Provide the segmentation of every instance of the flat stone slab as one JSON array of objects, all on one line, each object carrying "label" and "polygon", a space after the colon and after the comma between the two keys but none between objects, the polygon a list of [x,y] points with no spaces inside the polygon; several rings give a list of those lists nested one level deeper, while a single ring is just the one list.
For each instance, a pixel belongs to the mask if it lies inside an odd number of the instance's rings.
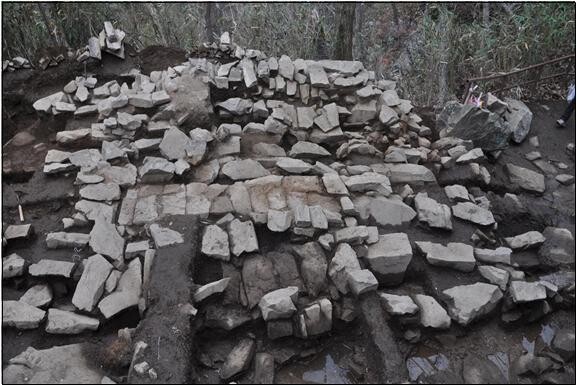
[{"label": "flat stone slab", "polygon": [[43,259],[35,264],[30,265],[28,270],[29,274],[36,277],[51,276],[58,276],[66,278],[70,278],[75,267],[75,263],[71,262],[53,260]]},{"label": "flat stone slab", "polygon": [[120,187],[116,184],[112,183],[98,183],[84,186],[79,191],[80,196],[85,199],[99,201],[110,201],[119,200],[121,195]]},{"label": "flat stone slab", "polygon": [[437,329],[448,329],[451,323],[451,319],[444,308],[431,296],[418,294],[412,297],[420,310],[420,324],[425,327],[429,327]]},{"label": "flat stone slab", "polygon": [[228,261],[230,258],[230,254],[228,234],[218,226],[214,225],[210,225],[206,227],[202,240],[202,246],[201,250],[203,254],[213,258]]},{"label": "flat stone slab", "polygon": [[21,257],[14,253],[6,257],[2,258],[3,269],[2,272],[2,279],[6,279],[20,276],[24,274],[26,261]]},{"label": "flat stone slab", "polygon": [[24,295],[20,297],[19,301],[35,307],[41,308],[47,306],[51,303],[53,299],[53,295],[52,290],[50,286],[46,284],[40,284],[32,287],[26,291]]},{"label": "flat stone slab", "polygon": [[2,327],[13,327],[19,329],[32,329],[37,328],[44,319],[46,314],[46,312],[23,302],[17,301],[2,301],[2,305],[3,309],[2,314]]},{"label": "flat stone slab", "polygon": [[542,300],[545,300],[547,297],[546,290],[545,286],[537,282],[512,281],[509,288],[509,293],[511,297],[515,303],[524,303]]},{"label": "flat stone slab", "polygon": [[57,309],[49,309],[47,319],[46,332],[50,334],[79,334],[86,331],[93,330],[97,330],[99,326],[99,320],[97,319],[74,313]]},{"label": "flat stone slab", "polygon": [[95,253],[104,255],[105,256],[111,258],[115,267],[121,267],[124,263],[124,254],[125,240],[118,232],[116,225],[113,224],[100,217],[98,217],[90,234],[90,240],[89,245]]},{"label": "flat stone slab", "polygon": [[479,225],[486,226],[494,225],[495,221],[492,212],[475,204],[471,202],[462,202],[452,206],[452,211],[454,216],[461,219],[466,220]]},{"label": "flat stone slab", "polygon": [[516,250],[522,250],[539,246],[546,240],[544,236],[539,232],[537,231],[531,231],[512,237],[508,237],[504,239],[506,243],[511,249]]},{"label": "flat stone slab", "polygon": [[125,310],[138,305],[142,292],[142,266],[140,259],[136,258],[131,261],[119,280],[115,291],[101,300],[98,305],[98,308],[104,317],[108,319]]},{"label": "flat stone slab", "polygon": [[442,267],[446,267],[466,272],[469,272],[474,270],[476,263],[472,246],[460,243],[449,243],[445,246],[436,243],[428,242],[415,242],[418,249],[425,254],[428,262],[433,265]]},{"label": "flat stone slab", "polygon": [[246,159],[244,160],[230,161],[223,166],[221,170],[222,174],[226,176],[235,181],[240,180],[244,180],[253,179],[270,175],[270,172],[263,167],[260,163],[254,160],[250,159]]},{"label": "flat stone slab", "polygon": [[358,297],[363,294],[368,292],[377,290],[377,288],[379,283],[376,278],[370,270],[366,269],[360,269],[356,270],[352,270],[347,272],[348,278],[348,283],[351,290],[354,295]]},{"label": "flat stone slab", "polygon": [[449,308],[449,313],[452,319],[462,325],[466,325],[491,312],[496,308],[503,296],[502,292],[497,286],[484,283],[478,283],[471,285],[457,286],[443,291],[444,300],[447,304]]},{"label": "flat stone slab", "polygon": [[317,144],[310,142],[300,141],[294,144],[288,154],[290,157],[297,158],[310,158],[312,159],[325,157],[331,155],[329,151]]},{"label": "flat stone slab", "polygon": [[267,321],[277,319],[290,318],[297,310],[294,304],[298,297],[299,287],[292,286],[285,288],[276,290],[263,295],[259,302],[259,306],[264,320]]},{"label": "flat stone slab", "polygon": [[420,193],[415,196],[414,201],[418,216],[420,222],[424,222],[433,228],[438,228],[448,230],[452,230],[451,212],[448,206],[443,204],[440,204],[433,199],[428,197],[426,193]]},{"label": "flat stone slab", "polygon": [[397,316],[412,315],[417,313],[419,311],[419,307],[418,307],[410,296],[400,295],[396,295],[382,292],[378,294],[382,299],[385,305],[385,308],[390,315]]},{"label": "flat stone slab", "polygon": [[7,383],[26,383],[43,384],[66,383],[95,384],[101,383],[104,375],[101,371],[95,369],[91,362],[86,358],[85,352],[89,346],[85,344],[74,344],[54,347],[49,349],[39,350],[29,347],[23,352],[9,361],[9,365],[3,370],[3,380]]},{"label": "flat stone slab", "polygon": [[220,378],[223,380],[228,380],[248,369],[252,361],[256,347],[255,341],[249,338],[245,338],[240,341],[233,349],[228,356],[225,361],[219,372]]},{"label": "flat stone slab", "polygon": [[4,237],[7,241],[25,239],[29,237],[33,232],[33,228],[31,224],[27,224],[25,225],[11,225],[7,227],[4,233]]},{"label": "flat stone slab", "polygon": [[404,233],[392,233],[390,234],[380,235],[377,242],[368,246],[368,252],[366,258],[372,271],[377,274],[383,284],[399,284],[403,280],[405,272],[412,258],[413,254],[412,248],[408,236]]},{"label": "flat stone slab", "polygon": [[421,165],[413,164],[378,164],[376,165],[370,165],[374,172],[382,173],[387,176],[392,184],[400,184],[421,185],[425,183],[436,183],[436,179],[433,173],[427,168]]},{"label": "flat stone slab", "polygon": [[176,244],[180,244],[184,242],[182,235],[178,232],[161,226],[157,224],[152,224],[149,229],[154,242],[157,249],[165,247]]},{"label": "flat stone slab", "polygon": [[92,311],[100,299],[103,293],[106,281],[113,267],[103,256],[97,254],[88,258],[84,267],[84,269],[73,296],[72,299],[72,303],[77,309],[89,312]]},{"label": "flat stone slab", "polygon": [[293,219],[293,215],[291,211],[282,211],[269,209],[267,216],[267,226],[270,231],[277,232],[282,232],[287,231],[291,227]]},{"label": "flat stone slab", "polygon": [[532,192],[541,193],[545,192],[545,177],[541,174],[525,168],[521,167],[509,163],[505,166],[508,173],[510,182],[517,185],[521,188],[527,191]]},{"label": "flat stone slab", "polygon": [[201,287],[196,290],[193,296],[194,302],[197,303],[201,302],[205,299],[215,294],[218,294],[224,292],[228,286],[229,282],[231,278],[229,276],[228,278],[224,278],[218,281],[212,282]]},{"label": "flat stone slab", "polygon": [[69,248],[82,247],[86,246],[89,242],[90,238],[90,234],[75,233],[57,232],[47,234],[46,239],[47,248],[51,249],[62,248]]},{"label": "flat stone slab", "polygon": [[511,259],[512,249],[505,247],[499,247],[496,249],[491,249],[475,248],[474,251],[475,258],[481,262],[488,263],[502,263],[507,265],[511,265]]},{"label": "flat stone slab", "polygon": [[228,228],[231,251],[236,257],[244,253],[251,253],[259,250],[258,241],[252,221],[247,221],[243,222],[238,219],[235,219],[230,223]]}]

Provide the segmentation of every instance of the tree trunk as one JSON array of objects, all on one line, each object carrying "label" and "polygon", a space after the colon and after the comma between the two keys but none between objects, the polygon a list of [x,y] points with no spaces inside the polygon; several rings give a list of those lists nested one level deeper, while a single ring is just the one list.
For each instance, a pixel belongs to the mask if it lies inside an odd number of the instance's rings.
[{"label": "tree trunk", "polygon": [[340,14],[337,36],[337,40],[335,48],[335,59],[340,60],[352,60],[353,56],[353,39],[355,15],[355,3],[341,3],[339,8]]},{"label": "tree trunk", "polygon": [[365,61],[366,57],[366,46],[364,43],[363,33],[363,29],[365,18],[365,7],[368,6],[364,3],[358,3],[356,26],[354,36],[356,37],[356,41],[354,45],[357,51],[357,56],[361,61]]},{"label": "tree trunk", "polygon": [[319,20],[317,29],[318,31],[316,35],[314,45],[315,45],[316,57],[317,60],[327,59],[328,57],[327,52],[326,41],[324,31],[324,29],[321,22]]},{"label": "tree trunk", "polygon": [[169,45],[168,44],[166,37],[163,30],[162,26],[159,21],[160,19],[158,15],[157,9],[154,4],[150,3],[145,3],[148,11],[152,20],[153,26],[154,29],[156,34],[160,39],[160,43],[165,46]]},{"label": "tree trunk", "polygon": [[483,26],[486,30],[487,29],[489,28],[490,20],[490,3],[484,1],[482,10],[483,14]]},{"label": "tree trunk", "polygon": [[210,43],[213,40],[215,31],[214,24],[214,3],[210,2],[206,3],[205,10],[205,41]]},{"label": "tree trunk", "polygon": [[50,37],[55,47],[58,45],[57,39],[55,35],[53,30],[51,28],[49,21],[47,17],[46,11],[44,7],[46,6],[46,3],[37,3],[38,8],[43,19],[45,26]]},{"label": "tree trunk", "polygon": [[394,22],[398,30],[399,24],[399,18],[398,9],[396,3],[392,2],[391,4],[393,13],[393,16]]}]

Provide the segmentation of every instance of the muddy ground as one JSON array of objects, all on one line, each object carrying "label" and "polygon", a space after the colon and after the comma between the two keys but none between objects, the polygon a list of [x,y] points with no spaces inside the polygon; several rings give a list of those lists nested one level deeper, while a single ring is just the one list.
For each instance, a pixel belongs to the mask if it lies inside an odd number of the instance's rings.
[{"label": "muddy ground", "polygon": [[[41,170],[47,150],[55,146],[55,134],[66,122],[60,119],[40,120],[30,105],[37,99],[60,90],[69,80],[86,72],[96,73],[99,79],[119,79],[120,75],[135,67],[147,72],[164,69],[185,59],[185,52],[153,46],[139,53],[131,52],[124,62],[109,56],[100,67],[85,68],[79,64],[68,64],[42,71],[17,71],[3,76],[3,158],[2,203],[3,225],[19,223],[17,205],[22,203],[26,222],[33,225],[37,235],[24,244],[7,246],[5,255],[16,252],[32,264],[44,258],[69,261],[89,257],[89,250],[46,250],[45,234],[62,229],[61,219],[74,213],[74,194],[73,177],[46,177]],[[383,355],[373,343],[374,331],[359,317],[350,324],[335,324],[331,333],[313,341],[280,340],[258,348],[272,353],[283,365],[276,375],[277,383],[359,383],[379,381]],[[550,329],[575,328],[575,310],[560,310],[530,325],[512,328],[503,326],[497,316],[464,329],[454,326],[448,332],[422,336],[420,343],[410,344],[403,339],[401,331],[392,324],[394,335],[387,342],[397,343],[404,359],[437,356],[445,370],[428,382],[449,383],[458,381],[464,357],[471,352],[483,357],[507,353],[510,364],[534,343],[538,346],[548,343]],[[262,319],[226,333],[202,329],[190,340],[159,339],[157,361],[152,356],[147,359],[159,372],[161,382],[180,382],[184,380],[200,383],[219,383],[218,372],[206,363],[222,361],[239,338],[249,333],[262,337],[266,332]],[[570,166],[564,173],[575,175],[575,159],[565,151],[566,143],[575,143],[575,116],[570,119],[567,129],[557,129],[554,124],[565,108],[565,102],[529,103],[534,115],[530,136],[539,136],[539,148],[534,148],[528,141],[509,147],[494,164],[488,166],[492,176],[491,190],[495,199],[510,190],[502,167],[507,161],[540,172],[524,155],[536,149],[549,162],[562,162]],[[152,288],[154,304],[139,333],[163,336],[167,325],[178,324],[177,316],[163,314],[163,302],[185,302],[190,289],[177,293],[174,288],[186,285],[184,277],[193,277],[196,284],[204,284],[221,278],[223,273],[198,255],[197,224],[181,223],[186,230],[187,248],[170,251],[179,258],[190,261],[191,266],[176,265],[163,269],[156,263]],[[500,224],[496,234],[500,237],[514,235],[531,230],[541,231],[547,226],[567,227],[575,237],[575,185],[563,186],[548,178],[547,195],[540,197],[522,193],[521,198],[528,203],[529,212],[519,215],[493,210]],[[115,340],[117,329],[137,327],[138,314],[125,313],[98,330],[76,336],[52,336],[40,329],[28,331],[3,329],[2,364],[31,346],[39,349],[89,340],[96,346],[94,365],[106,367],[112,378],[126,381],[124,369],[107,366],[105,349]],[[478,276],[439,269],[425,264],[422,258],[413,258],[403,285],[390,291],[397,293],[434,293],[456,285],[479,281]],[[455,218],[453,231],[449,233],[414,226],[396,230],[407,232],[412,241],[468,242],[476,227]],[[15,280],[3,285],[2,300],[18,299],[32,283]],[[537,259],[535,253],[519,253],[518,264],[529,267],[530,274],[540,275],[547,271],[531,268]],[[276,236],[262,236],[258,235],[262,253],[276,248],[283,239]],[[449,203],[441,187],[427,189],[429,196],[441,203]],[[73,288],[61,285],[60,289],[71,297]],[[451,176],[446,174],[438,179],[449,184]],[[192,335],[199,325],[187,325]],[[171,258],[171,254],[164,252],[156,258]],[[90,226],[78,231],[89,233]],[[184,370],[187,378],[179,376]]]}]

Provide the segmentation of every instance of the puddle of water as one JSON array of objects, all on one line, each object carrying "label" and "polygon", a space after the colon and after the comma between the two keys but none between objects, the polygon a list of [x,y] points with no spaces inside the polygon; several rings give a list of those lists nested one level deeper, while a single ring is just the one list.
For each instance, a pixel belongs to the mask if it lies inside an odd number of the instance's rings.
[{"label": "puddle of water", "polygon": [[338,353],[328,352],[324,352],[318,354],[309,361],[303,362],[298,362],[289,365],[281,369],[276,376],[276,383],[288,383],[292,384],[296,383],[319,384],[351,384],[355,382],[349,370],[338,365],[337,362],[340,356]]},{"label": "puddle of water", "polygon": [[409,358],[406,362],[407,369],[409,373],[409,377],[412,382],[415,382],[421,375],[428,376],[432,375],[439,371],[448,370],[450,362],[446,356],[440,353],[426,357],[422,357],[416,356]]},{"label": "puddle of water", "polygon": [[541,339],[544,341],[546,345],[550,347],[553,339],[556,333],[556,329],[550,325],[548,324],[546,325],[542,325],[542,329],[540,335]]},{"label": "puddle of water", "polygon": [[522,344],[522,345],[524,349],[527,353],[532,354],[534,353],[535,345],[535,341],[530,341],[524,336],[523,335]]}]

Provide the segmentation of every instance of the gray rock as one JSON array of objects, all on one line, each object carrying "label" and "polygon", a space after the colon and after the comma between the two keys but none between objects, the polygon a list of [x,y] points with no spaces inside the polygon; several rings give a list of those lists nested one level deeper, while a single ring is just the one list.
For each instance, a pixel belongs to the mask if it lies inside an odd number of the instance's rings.
[{"label": "gray rock", "polygon": [[53,276],[57,276],[66,278],[70,278],[75,267],[75,263],[71,262],[59,261],[55,260],[43,259],[38,262],[38,263],[30,265],[28,269],[28,273],[32,276],[37,277]]},{"label": "gray rock", "polygon": [[451,212],[448,206],[443,204],[440,204],[433,199],[429,198],[426,193],[420,193],[415,196],[414,201],[418,216],[419,221],[427,223],[432,228],[437,228],[449,230],[452,230]]},{"label": "gray rock", "polygon": [[158,149],[160,144],[162,140],[161,138],[146,139],[142,138],[144,139],[140,139],[136,140],[133,144],[135,149],[136,148],[139,152],[146,152],[156,150]]},{"label": "gray rock", "polygon": [[112,259],[114,266],[118,268],[123,266],[124,262],[124,253],[125,239],[119,234],[115,225],[105,220],[101,217],[99,217],[95,220],[95,224],[90,234],[90,240],[89,245],[95,253],[104,255]]},{"label": "gray rock", "polygon": [[311,223],[313,228],[317,229],[324,230],[328,229],[328,220],[326,216],[322,207],[320,206],[312,206],[309,208],[311,219]]},{"label": "gray rock", "polygon": [[288,155],[295,158],[309,158],[313,159],[332,155],[327,150],[320,146],[316,144],[311,142],[300,141],[293,145]]},{"label": "gray rock", "polygon": [[103,293],[105,283],[113,267],[105,258],[98,254],[87,258],[82,275],[77,285],[72,299],[72,303],[77,309],[89,312],[91,312],[100,299]]},{"label": "gray rock", "polygon": [[275,267],[272,260],[264,256],[258,254],[245,258],[242,268],[242,276],[244,291],[247,297],[241,296],[241,301],[250,309],[256,306],[259,302],[264,294],[280,288],[275,272]]},{"label": "gray rock", "polygon": [[293,216],[291,211],[282,211],[269,209],[268,212],[267,226],[270,231],[277,232],[283,232],[289,229],[292,224]]},{"label": "gray rock", "polygon": [[165,132],[163,139],[159,146],[160,151],[163,156],[170,160],[186,159],[188,161],[193,165],[199,164],[202,160],[206,151],[207,145],[205,140],[193,140],[177,128],[173,127]]},{"label": "gray rock", "polygon": [[252,146],[253,155],[254,154],[258,156],[273,157],[286,157],[286,153],[284,149],[276,144],[266,143],[258,143]]},{"label": "gray rock", "polygon": [[387,176],[392,184],[405,184],[416,185],[430,183],[435,183],[436,179],[433,173],[427,168],[421,165],[415,164],[380,164],[378,165],[371,165],[374,172],[382,173]]},{"label": "gray rock", "polygon": [[348,243],[340,243],[337,247],[334,257],[332,258],[328,268],[328,275],[335,286],[342,294],[346,294],[349,292],[348,279],[348,271],[360,270],[361,269],[356,252],[354,250]]},{"label": "gray rock", "polygon": [[[111,204],[111,205],[104,203],[85,200],[80,200],[74,205],[75,209],[85,216],[89,220],[96,220],[96,218],[100,217],[104,218],[107,222],[112,222],[115,217],[116,212],[117,204]],[[80,240],[85,237],[86,242],[81,245],[84,245],[88,244],[89,238],[89,234],[77,234]],[[61,234],[67,234],[66,232]]]},{"label": "gray rock", "polygon": [[390,127],[399,121],[399,116],[396,111],[392,108],[386,105],[382,105],[380,110],[379,117],[379,121],[383,124]]},{"label": "gray rock", "polygon": [[26,261],[21,257],[14,253],[6,257],[2,258],[3,267],[2,274],[2,278],[5,279],[21,276],[24,274]]},{"label": "gray rock", "polygon": [[445,186],[444,189],[445,193],[447,196],[451,201],[462,202],[470,201],[469,195],[467,190],[465,186],[459,185],[452,185],[448,186]]},{"label": "gray rock", "polygon": [[539,255],[544,262],[551,265],[566,264],[570,265],[575,264],[575,243],[572,233],[566,228],[546,227],[543,233],[545,240],[539,250]]},{"label": "gray rock", "polygon": [[99,322],[98,319],[92,318],[74,313],[53,308],[48,310],[48,315],[47,319],[46,332],[50,334],[79,334],[85,331],[92,330],[97,330],[99,326]]},{"label": "gray rock", "polygon": [[243,76],[246,88],[248,89],[255,86],[257,83],[257,78],[253,61],[247,58],[243,58],[240,63],[240,67],[242,68]]},{"label": "gray rock", "polygon": [[568,329],[562,329],[557,332],[552,342],[552,348],[566,361],[570,361],[575,355],[575,330],[567,328]]},{"label": "gray rock", "polygon": [[257,353],[255,356],[255,371],[253,380],[255,384],[273,384],[275,375],[275,360],[273,355],[266,353]]},{"label": "gray rock", "polygon": [[307,67],[309,74],[310,82],[312,87],[323,88],[328,88],[330,85],[327,75],[322,65],[314,62],[307,63]]},{"label": "gray rock", "polygon": [[229,276],[228,278],[224,278],[218,281],[212,282],[203,286],[199,288],[194,292],[193,297],[195,303],[200,303],[205,299],[215,294],[218,294],[224,292],[228,286],[229,282],[231,278]]},{"label": "gray rock", "polygon": [[139,174],[143,183],[165,183],[170,181],[173,177],[176,169],[175,165],[171,162],[163,158],[153,157],[145,157],[143,164],[139,170]]},{"label": "gray rock", "polygon": [[[400,226],[411,222],[417,214],[411,207],[405,204],[400,200],[384,198],[385,197],[377,197],[369,200],[367,208],[370,215],[379,226]],[[361,207],[361,205],[357,205],[358,201],[355,200],[355,207]]]},{"label": "gray rock", "polygon": [[480,148],[475,148],[471,150],[460,156],[456,161],[457,164],[465,164],[473,162],[477,162],[478,163],[485,159],[485,156],[482,149]]},{"label": "gray rock", "polygon": [[312,225],[309,206],[303,205],[298,205],[295,210],[294,213],[294,222],[295,226],[303,228],[311,227]]},{"label": "gray rock", "polygon": [[58,382],[65,383],[100,383],[103,378],[103,372],[94,368],[84,354],[85,349],[91,345],[83,344],[75,344],[54,347],[49,349],[39,350],[29,347],[24,351],[14,358],[10,359],[10,363],[3,371],[3,378],[6,383],[22,383],[26,382],[35,383],[54,383]]},{"label": "gray rock", "polygon": [[485,226],[489,226],[495,223],[494,217],[490,211],[470,202],[460,202],[452,207],[453,215],[461,219],[466,220],[479,225]]},{"label": "gray rock", "polygon": [[268,321],[276,319],[289,318],[296,312],[296,308],[294,304],[297,300],[299,291],[298,287],[294,286],[276,290],[263,295],[259,302],[259,306],[264,320]]},{"label": "gray rock", "polygon": [[121,312],[132,307],[137,306],[142,292],[142,266],[139,258],[134,258],[129,264],[127,270],[123,273],[118,282],[116,290],[111,294],[103,298],[98,305],[99,310],[106,319],[109,319]]},{"label": "gray rock", "polygon": [[47,152],[45,159],[45,163],[47,164],[54,163],[62,163],[67,162],[71,153],[53,149],[52,149]]},{"label": "gray rock", "polygon": [[52,290],[49,285],[45,284],[40,284],[34,286],[27,290],[25,294],[21,297],[20,297],[19,301],[35,307],[41,308],[47,306],[52,302],[53,296]]},{"label": "gray rock", "polygon": [[328,194],[337,195],[349,195],[349,191],[339,175],[335,173],[327,173],[322,176],[322,180],[326,190]]},{"label": "gray rock", "polygon": [[[463,378],[466,384],[505,384],[509,383],[508,379],[504,378],[502,373],[497,365],[488,359],[480,357],[474,354],[468,354],[463,363]],[[508,376],[508,364],[507,366],[507,378]]]},{"label": "gray rock", "polygon": [[303,245],[293,246],[294,251],[300,260],[300,270],[307,291],[311,296],[315,297],[326,287],[327,263],[326,257],[322,248],[317,242],[310,242]]},{"label": "gray rock", "polygon": [[378,242],[368,246],[368,253],[366,258],[369,263],[370,268],[377,276],[383,284],[390,285],[395,285],[401,283],[404,277],[405,272],[412,258],[413,254],[410,242],[408,236],[404,233],[394,233],[390,234],[380,235]]},{"label": "gray rock", "polygon": [[312,170],[313,166],[299,159],[287,158],[280,158],[276,163],[276,167],[277,167],[289,173],[294,174],[302,174],[310,172]]},{"label": "gray rock", "polygon": [[511,259],[512,249],[505,247],[499,247],[495,250],[489,249],[474,248],[474,254],[476,259],[481,262],[488,263],[501,263],[511,265]]},{"label": "gray rock", "polygon": [[80,196],[85,199],[93,200],[98,201],[108,201],[119,200],[121,195],[120,187],[116,184],[112,183],[100,183],[96,184],[92,184],[82,187],[79,191]]},{"label": "gray rock", "polygon": [[343,177],[345,185],[349,190],[353,192],[357,192],[376,191],[388,197],[392,192],[391,186],[388,178],[384,175],[372,172],[366,172],[360,175],[356,175],[346,178]]},{"label": "gray rock", "polygon": [[249,253],[257,251],[259,250],[258,242],[253,223],[250,220],[243,222],[238,219],[235,219],[230,223],[228,228],[231,251],[236,257],[244,253]]},{"label": "gray rock", "polygon": [[529,133],[533,115],[529,108],[522,101],[509,98],[505,98],[505,102],[507,103],[509,108],[505,112],[504,116],[509,124],[512,134],[512,140],[516,143],[521,143]]},{"label": "gray rock", "polygon": [[504,295],[497,286],[484,283],[478,283],[470,285],[457,286],[443,291],[443,297],[449,308],[449,313],[452,319],[462,325],[466,325],[489,313],[494,310]]},{"label": "gray rock", "polygon": [[369,235],[368,230],[366,226],[357,226],[355,227],[348,227],[341,229],[337,230],[334,235],[335,241],[337,243],[343,243],[358,244],[368,239]]},{"label": "gray rock", "polygon": [[396,295],[382,292],[378,294],[383,300],[385,308],[390,315],[396,316],[415,315],[419,310],[419,308],[411,298],[410,296],[400,295]]},{"label": "gray rock", "polygon": [[488,151],[493,151],[506,148],[511,134],[511,130],[509,124],[498,115],[489,111],[470,104],[464,105],[455,102],[451,102],[447,104],[437,120],[437,128],[440,130],[449,127],[451,128],[448,134],[453,137],[473,141],[474,145]]},{"label": "gray rock", "polygon": [[419,294],[412,296],[420,311],[420,324],[425,327],[429,327],[437,329],[448,329],[451,323],[451,319],[443,307],[432,297]]},{"label": "gray rock", "polygon": [[395,90],[386,90],[384,91],[383,91],[380,97],[380,101],[385,105],[391,107],[397,106],[401,104],[401,100],[398,96]]},{"label": "gray rock", "polygon": [[293,80],[294,78],[294,67],[293,63],[290,58],[286,55],[282,55],[278,61],[278,73],[285,78],[289,80]]},{"label": "gray rock", "polygon": [[179,232],[161,226],[157,224],[151,224],[149,230],[155,244],[156,249],[158,249],[177,244],[181,244],[185,242],[182,236]]},{"label": "gray rock", "polygon": [[88,234],[76,233],[58,232],[47,234],[46,241],[47,247],[48,249],[65,248],[83,247],[89,243],[90,235]]},{"label": "gray rock", "polygon": [[330,300],[323,298],[303,309],[303,310],[297,317],[298,335],[303,338],[307,338],[319,335],[328,332],[332,329],[332,304]]},{"label": "gray rock", "polygon": [[502,291],[506,291],[509,280],[509,272],[503,269],[501,269],[491,266],[479,266],[478,269],[480,274],[491,283],[499,286]]},{"label": "gray rock", "polygon": [[510,163],[506,163],[506,169],[511,183],[518,186],[523,189],[530,192],[534,192],[541,193],[545,192],[545,179],[543,175],[534,171],[514,165]]},{"label": "gray rock", "polygon": [[210,257],[226,261],[230,260],[230,254],[229,245],[228,234],[218,226],[214,225],[210,225],[206,227],[202,240],[202,253]]},{"label": "gray rock", "polygon": [[450,268],[466,272],[470,272],[474,270],[476,262],[473,253],[473,248],[472,246],[460,243],[449,243],[445,246],[436,243],[428,242],[414,242],[419,250],[426,255],[427,262],[432,265]]},{"label": "gray rock", "polygon": [[541,300],[545,300],[547,298],[545,286],[542,285],[538,282],[512,281],[509,287],[509,293],[511,297],[515,303],[524,303],[537,301]]},{"label": "gray rock", "polygon": [[33,329],[38,327],[40,323],[45,319],[46,312],[35,307],[19,301],[2,301],[2,327],[11,327],[19,329]]},{"label": "gray rock", "polygon": [[546,238],[540,233],[536,231],[531,231],[512,237],[508,237],[504,239],[506,243],[511,249],[516,250],[522,250],[532,248],[539,246],[545,242]]},{"label": "gray rock", "polygon": [[567,186],[573,184],[575,180],[575,178],[573,175],[567,174],[560,174],[555,177],[555,178],[558,182],[562,184]]},{"label": "gray rock", "polygon": [[72,143],[83,140],[88,137],[91,133],[91,129],[87,128],[82,129],[61,131],[56,134],[56,140],[58,143],[65,144]]},{"label": "gray rock", "polygon": [[71,171],[77,169],[75,165],[67,163],[53,163],[49,164],[46,164],[43,169],[44,174],[54,174],[68,172],[66,171]]},{"label": "gray rock", "polygon": [[347,272],[348,278],[348,283],[351,290],[355,296],[358,296],[365,293],[376,290],[378,286],[378,281],[370,270],[364,269],[362,270],[351,270]]},{"label": "gray rock", "polygon": [[248,99],[235,98],[231,98],[220,103],[216,104],[216,107],[220,107],[229,113],[234,116],[239,116],[249,114],[251,113],[253,106],[253,102]]},{"label": "gray rock", "polygon": [[244,160],[230,161],[223,166],[221,172],[228,177],[234,181],[238,180],[242,180],[253,179],[265,176],[270,175],[270,172],[264,168],[261,164],[251,159],[246,159]]},{"label": "gray rock", "polygon": [[252,361],[256,347],[255,341],[253,339],[245,338],[240,341],[233,349],[227,357],[219,372],[220,378],[223,380],[229,380],[248,369]]}]

